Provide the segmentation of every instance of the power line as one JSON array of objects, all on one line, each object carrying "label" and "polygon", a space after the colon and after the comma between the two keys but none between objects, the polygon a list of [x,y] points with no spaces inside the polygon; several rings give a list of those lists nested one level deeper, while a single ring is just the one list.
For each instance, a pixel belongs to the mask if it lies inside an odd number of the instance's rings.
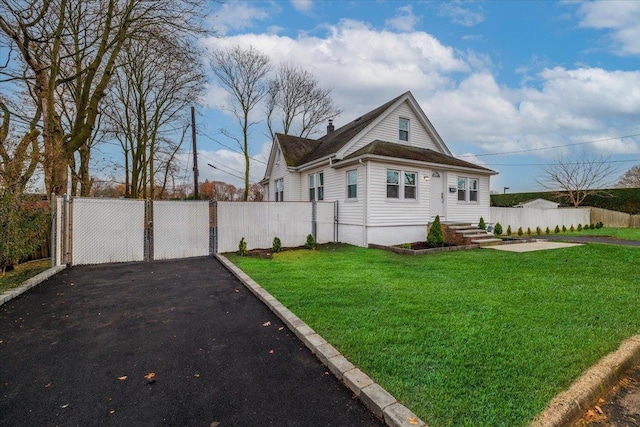
[{"label": "power line", "polygon": [[479,154],[471,154],[456,156],[460,158],[465,157],[481,157],[497,155],[502,155],[515,154],[546,150],[558,148],[562,148],[575,146],[595,143],[622,139],[635,137],[640,135],[640,133],[636,134],[633,134],[615,137],[606,138],[595,140],[581,142],[547,147],[526,149],[510,151],[502,152]]},{"label": "power line", "polygon": [[[242,151],[229,146],[221,142],[207,134],[201,131],[198,131],[198,135],[204,136],[206,138],[228,149],[232,151],[240,154],[244,154]],[[266,165],[268,163],[261,160],[252,157],[252,160]]]},{"label": "power line", "polygon": [[[549,166],[554,163],[522,163],[516,164],[494,163],[487,163],[486,166],[507,166],[512,167],[535,166]],[[603,161],[604,164],[617,163],[640,162],[640,159],[629,159],[627,160],[613,160]],[[568,162],[563,164],[572,165],[576,165],[583,164],[586,162]]]}]

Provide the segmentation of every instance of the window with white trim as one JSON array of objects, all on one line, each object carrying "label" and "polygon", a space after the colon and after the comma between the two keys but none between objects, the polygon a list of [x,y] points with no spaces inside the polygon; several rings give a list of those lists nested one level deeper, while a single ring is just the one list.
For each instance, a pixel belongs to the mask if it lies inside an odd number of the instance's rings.
[{"label": "window with white trim", "polygon": [[323,172],[314,173],[309,175],[309,201],[317,200],[322,201],[324,198],[324,187]]},{"label": "window with white trim", "polygon": [[457,191],[458,195],[457,197],[459,202],[466,202],[477,203],[479,200],[479,179],[475,178],[463,177],[459,176],[458,179]]},{"label": "window with white trim", "polygon": [[275,180],[275,201],[277,202],[281,202],[283,201],[284,187],[284,181],[282,177],[281,179],[279,179]]},{"label": "window with white trim", "polygon": [[347,199],[357,199],[357,185],[358,175],[357,170],[347,171]]},{"label": "window with white trim", "polygon": [[387,183],[386,190],[387,198],[393,199],[414,200],[417,198],[417,173],[415,172],[395,170],[387,170]]},{"label": "window with white trim", "polygon": [[409,123],[410,123],[409,119],[404,118],[400,117],[399,120],[399,140],[402,141],[408,141],[409,139]]}]

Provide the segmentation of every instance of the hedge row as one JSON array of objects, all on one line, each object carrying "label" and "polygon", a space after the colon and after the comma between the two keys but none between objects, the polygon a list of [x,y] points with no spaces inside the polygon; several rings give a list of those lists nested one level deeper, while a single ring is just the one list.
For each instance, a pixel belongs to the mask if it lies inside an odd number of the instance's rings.
[{"label": "hedge row", "polygon": [[[587,196],[581,206],[590,206],[633,214],[640,214],[640,188],[619,188],[603,190],[596,194]],[[491,195],[491,206],[502,207],[511,207],[520,203],[540,198],[560,203],[564,207],[571,207],[565,193],[557,192],[528,192],[523,193],[495,194]]]}]

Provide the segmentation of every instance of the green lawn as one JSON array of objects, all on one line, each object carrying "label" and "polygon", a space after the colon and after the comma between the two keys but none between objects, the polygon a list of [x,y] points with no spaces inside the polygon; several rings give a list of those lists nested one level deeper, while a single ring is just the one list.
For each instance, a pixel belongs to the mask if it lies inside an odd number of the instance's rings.
[{"label": "green lawn", "polygon": [[568,233],[564,233],[567,234],[573,235],[592,236],[609,236],[621,239],[630,240],[636,240],[640,241],[640,229],[626,228],[600,228],[602,229],[584,230],[580,232]]},{"label": "green lawn", "polygon": [[45,259],[43,260],[33,261],[17,265],[14,270],[9,271],[2,275],[0,270],[0,293],[18,286],[32,277],[51,267],[51,259]]},{"label": "green lawn", "polygon": [[433,427],[453,425],[517,426],[527,424],[556,395],[601,357],[617,348],[622,341],[640,332],[640,249],[605,245],[589,245],[541,252],[513,253],[487,249],[413,256],[341,245],[330,245],[315,251],[298,250],[277,254],[271,259],[228,257],[341,351],[349,359]]}]

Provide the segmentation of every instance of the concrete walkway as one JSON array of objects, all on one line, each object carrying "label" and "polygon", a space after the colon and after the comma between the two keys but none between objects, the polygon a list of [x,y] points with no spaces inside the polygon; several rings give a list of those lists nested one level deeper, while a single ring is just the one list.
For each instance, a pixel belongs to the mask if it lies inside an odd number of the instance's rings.
[{"label": "concrete walkway", "polygon": [[77,267],[64,270],[49,280],[0,306],[0,425],[23,426],[44,425],[187,426],[380,426],[384,425],[334,376],[276,316],[215,259],[202,258],[176,261]]},{"label": "concrete walkway", "polygon": [[543,250],[556,249],[571,247],[575,246],[579,246],[581,244],[569,243],[550,242],[544,241],[539,241],[535,242],[518,243],[501,245],[491,246],[487,246],[483,248],[488,249],[493,249],[502,251],[517,252],[519,253]]}]

